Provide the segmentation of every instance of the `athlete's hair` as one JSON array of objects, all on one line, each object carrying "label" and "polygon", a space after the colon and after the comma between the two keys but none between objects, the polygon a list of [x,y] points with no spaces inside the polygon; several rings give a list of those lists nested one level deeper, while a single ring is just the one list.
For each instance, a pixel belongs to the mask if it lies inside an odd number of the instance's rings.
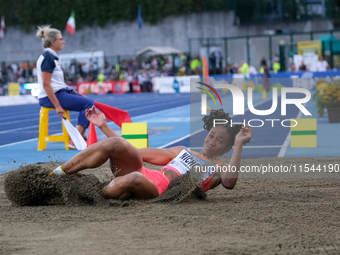
[{"label": "athlete's hair", "polygon": [[203,128],[209,131],[212,129],[214,121],[214,119],[223,119],[227,120],[227,123],[223,125],[227,130],[230,136],[229,143],[229,145],[234,145],[235,140],[235,136],[238,134],[242,127],[242,125],[235,125],[231,126],[231,117],[229,117],[229,113],[225,113],[222,108],[219,110],[211,110],[209,115],[205,115],[203,118],[204,125]]},{"label": "athlete's hair", "polygon": [[50,25],[44,25],[42,26],[38,26],[38,27],[36,35],[37,37],[42,39],[42,44],[44,48],[47,48],[51,46],[51,41],[56,40],[58,34],[61,34],[61,31],[57,29],[53,28],[50,28]]}]

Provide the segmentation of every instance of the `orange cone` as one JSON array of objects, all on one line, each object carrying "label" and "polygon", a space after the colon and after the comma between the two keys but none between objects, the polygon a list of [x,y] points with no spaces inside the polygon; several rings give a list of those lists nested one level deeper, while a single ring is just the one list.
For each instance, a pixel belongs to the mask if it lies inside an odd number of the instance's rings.
[{"label": "orange cone", "polygon": [[87,143],[87,147],[88,147],[93,144],[98,142],[97,136],[94,124],[90,123],[88,137]]}]

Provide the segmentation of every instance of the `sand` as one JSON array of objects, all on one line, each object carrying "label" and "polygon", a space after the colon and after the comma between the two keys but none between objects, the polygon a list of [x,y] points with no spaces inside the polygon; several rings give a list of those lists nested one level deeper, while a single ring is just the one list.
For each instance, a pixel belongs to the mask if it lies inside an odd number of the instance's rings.
[{"label": "sand", "polygon": [[[233,190],[227,190],[221,186],[208,192],[205,197],[194,189],[188,178],[180,181],[189,184],[181,188],[175,182],[170,191],[155,200],[146,202],[133,200],[124,202],[103,199],[98,192],[101,186],[113,178],[107,163],[100,168],[83,171],[83,174],[69,178],[60,178],[36,183],[29,172],[32,167],[26,167],[28,181],[15,189],[23,192],[17,200],[10,196],[17,203],[45,204],[40,206],[22,206],[14,205],[5,194],[5,180],[11,173],[0,175],[0,254],[180,254],[340,254],[340,173],[325,176],[318,173],[307,175],[273,175],[268,178],[260,175],[254,176],[244,173]],[[242,165],[279,164],[340,164],[340,157],[334,158],[270,158],[242,160]],[[43,176],[49,169],[53,169],[56,165],[52,163],[34,166],[37,175]],[[145,165],[151,169],[156,167]],[[37,193],[37,187],[42,191]],[[195,196],[191,196],[193,189]]]}]

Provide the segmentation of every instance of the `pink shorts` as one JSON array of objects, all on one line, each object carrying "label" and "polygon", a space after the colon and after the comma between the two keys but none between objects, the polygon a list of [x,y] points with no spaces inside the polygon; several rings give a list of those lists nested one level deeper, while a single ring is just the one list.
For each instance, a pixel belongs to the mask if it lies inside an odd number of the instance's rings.
[{"label": "pink shorts", "polygon": [[143,166],[141,173],[145,176],[152,182],[153,182],[156,187],[157,187],[159,194],[159,195],[163,193],[167,188],[170,182],[166,175],[164,175],[161,171],[155,170],[150,170],[144,167]]}]

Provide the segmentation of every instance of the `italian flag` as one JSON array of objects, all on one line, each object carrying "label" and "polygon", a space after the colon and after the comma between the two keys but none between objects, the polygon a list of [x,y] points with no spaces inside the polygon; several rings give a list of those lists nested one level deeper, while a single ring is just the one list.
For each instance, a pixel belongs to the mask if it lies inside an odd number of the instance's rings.
[{"label": "italian flag", "polygon": [[75,16],[74,12],[72,12],[70,17],[69,18],[67,22],[66,29],[72,36],[75,32],[76,25],[75,24]]},{"label": "italian flag", "polygon": [[1,18],[0,34],[0,39],[2,39],[4,37],[5,33],[5,21],[3,15]]}]

